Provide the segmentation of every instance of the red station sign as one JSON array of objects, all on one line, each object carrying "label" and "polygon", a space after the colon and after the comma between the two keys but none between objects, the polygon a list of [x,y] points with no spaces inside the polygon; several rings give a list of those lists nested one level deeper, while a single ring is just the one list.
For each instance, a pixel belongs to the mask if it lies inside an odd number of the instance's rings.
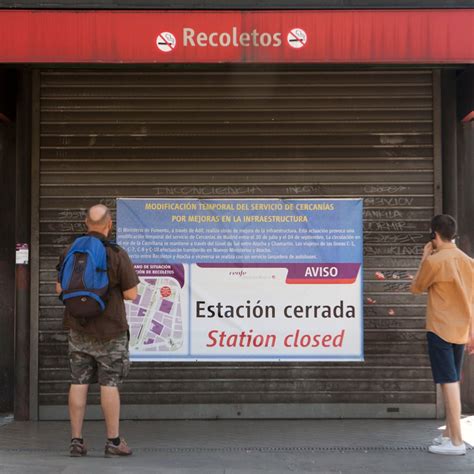
[{"label": "red station sign", "polygon": [[6,10],[0,12],[0,63],[214,63],[218,62],[259,63],[474,63],[474,9],[456,10],[424,10],[252,11],[35,11]]}]

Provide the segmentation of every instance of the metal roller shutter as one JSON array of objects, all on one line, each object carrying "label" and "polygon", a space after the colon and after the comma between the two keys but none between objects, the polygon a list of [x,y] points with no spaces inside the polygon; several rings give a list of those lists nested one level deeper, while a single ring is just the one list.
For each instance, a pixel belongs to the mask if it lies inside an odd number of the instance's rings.
[{"label": "metal roller shutter", "polygon": [[[356,404],[418,404],[435,408],[436,396],[424,345],[424,300],[409,295],[410,275],[414,273],[435,205],[435,177],[438,183],[434,134],[435,71],[427,70],[383,70],[326,71],[308,67],[230,66],[215,65],[202,67],[172,66],[150,69],[43,70],[40,75],[39,252],[39,406],[67,405],[68,375],[65,334],[61,328],[62,308],[54,294],[55,268],[59,251],[83,229],[83,211],[98,201],[115,209],[115,197],[341,197],[362,196],[365,200],[365,363],[136,363],[121,393],[124,405],[209,404]],[[382,271],[388,279],[378,282],[374,272]],[[98,403],[97,392],[92,392],[91,403]],[[356,407],[345,414],[357,416]]]}]

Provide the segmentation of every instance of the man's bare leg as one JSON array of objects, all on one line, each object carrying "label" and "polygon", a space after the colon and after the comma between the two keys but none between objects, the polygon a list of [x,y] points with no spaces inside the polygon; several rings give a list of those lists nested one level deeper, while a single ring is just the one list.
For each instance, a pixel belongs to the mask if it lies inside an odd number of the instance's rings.
[{"label": "man's bare leg", "polygon": [[[442,436],[448,438],[450,438],[450,433],[448,424],[448,420],[446,418],[445,423],[445,428],[442,433]],[[446,408],[446,402],[444,400],[444,395],[443,398],[443,403]],[[445,410],[446,412],[446,409]]]},{"label": "man's bare leg", "polygon": [[119,436],[120,403],[120,397],[118,387],[110,386],[101,386],[101,405],[105,420],[107,433],[107,438],[111,439]]},{"label": "man's bare leg", "polygon": [[453,383],[441,384],[446,414],[446,424],[447,428],[445,432],[447,432],[453,444],[457,446],[462,444],[463,442],[461,430],[461,409],[460,386],[458,381]]},{"label": "man's bare leg", "polygon": [[87,399],[89,385],[85,384],[80,385],[78,384],[71,384],[69,394],[68,404],[71,427],[71,438],[83,438],[82,433],[83,422],[85,414]]}]

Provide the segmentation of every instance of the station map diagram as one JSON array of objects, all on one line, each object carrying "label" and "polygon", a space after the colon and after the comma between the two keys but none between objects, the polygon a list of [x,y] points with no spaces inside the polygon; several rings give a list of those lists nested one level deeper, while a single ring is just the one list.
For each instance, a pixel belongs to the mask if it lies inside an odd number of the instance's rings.
[{"label": "station map diagram", "polygon": [[183,316],[181,300],[181,288],[179,284],[174,278],[166,277],[145,277],[141,276],[138,288],[138,295],[135,300],[126,302],[127,315],[130,328],[130,350],[138,352],[168,353],[178,351],[183,346]]}]

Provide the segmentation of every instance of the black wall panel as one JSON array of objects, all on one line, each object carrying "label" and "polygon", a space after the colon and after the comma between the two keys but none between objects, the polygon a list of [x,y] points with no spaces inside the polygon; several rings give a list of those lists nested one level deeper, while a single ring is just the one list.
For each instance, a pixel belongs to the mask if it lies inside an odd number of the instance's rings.
[{"label": "black wall panel", "polygon": [[[424,325],[425,299],[409,294],[410,277],[415,273],[435,205],[434,124],[434,86],[432,70],[322,71],[310,66],[166,66],[149,69],[44,70],[41,75],[40,186],[39,405],[66,405],[69,376],[66,353],[66,335],[61,328],[62,307],[54,293],[55,267],[60,250],[83,230],[84,210],[99,201],[114,208],[116,197],[364,197],[365,363],[136,363],[121,393],[124,404],[263,403],[403,403],[435,404],[436,397],[426,353]],[[383,282],[374,277],[377,270],[386,274]]]}]

